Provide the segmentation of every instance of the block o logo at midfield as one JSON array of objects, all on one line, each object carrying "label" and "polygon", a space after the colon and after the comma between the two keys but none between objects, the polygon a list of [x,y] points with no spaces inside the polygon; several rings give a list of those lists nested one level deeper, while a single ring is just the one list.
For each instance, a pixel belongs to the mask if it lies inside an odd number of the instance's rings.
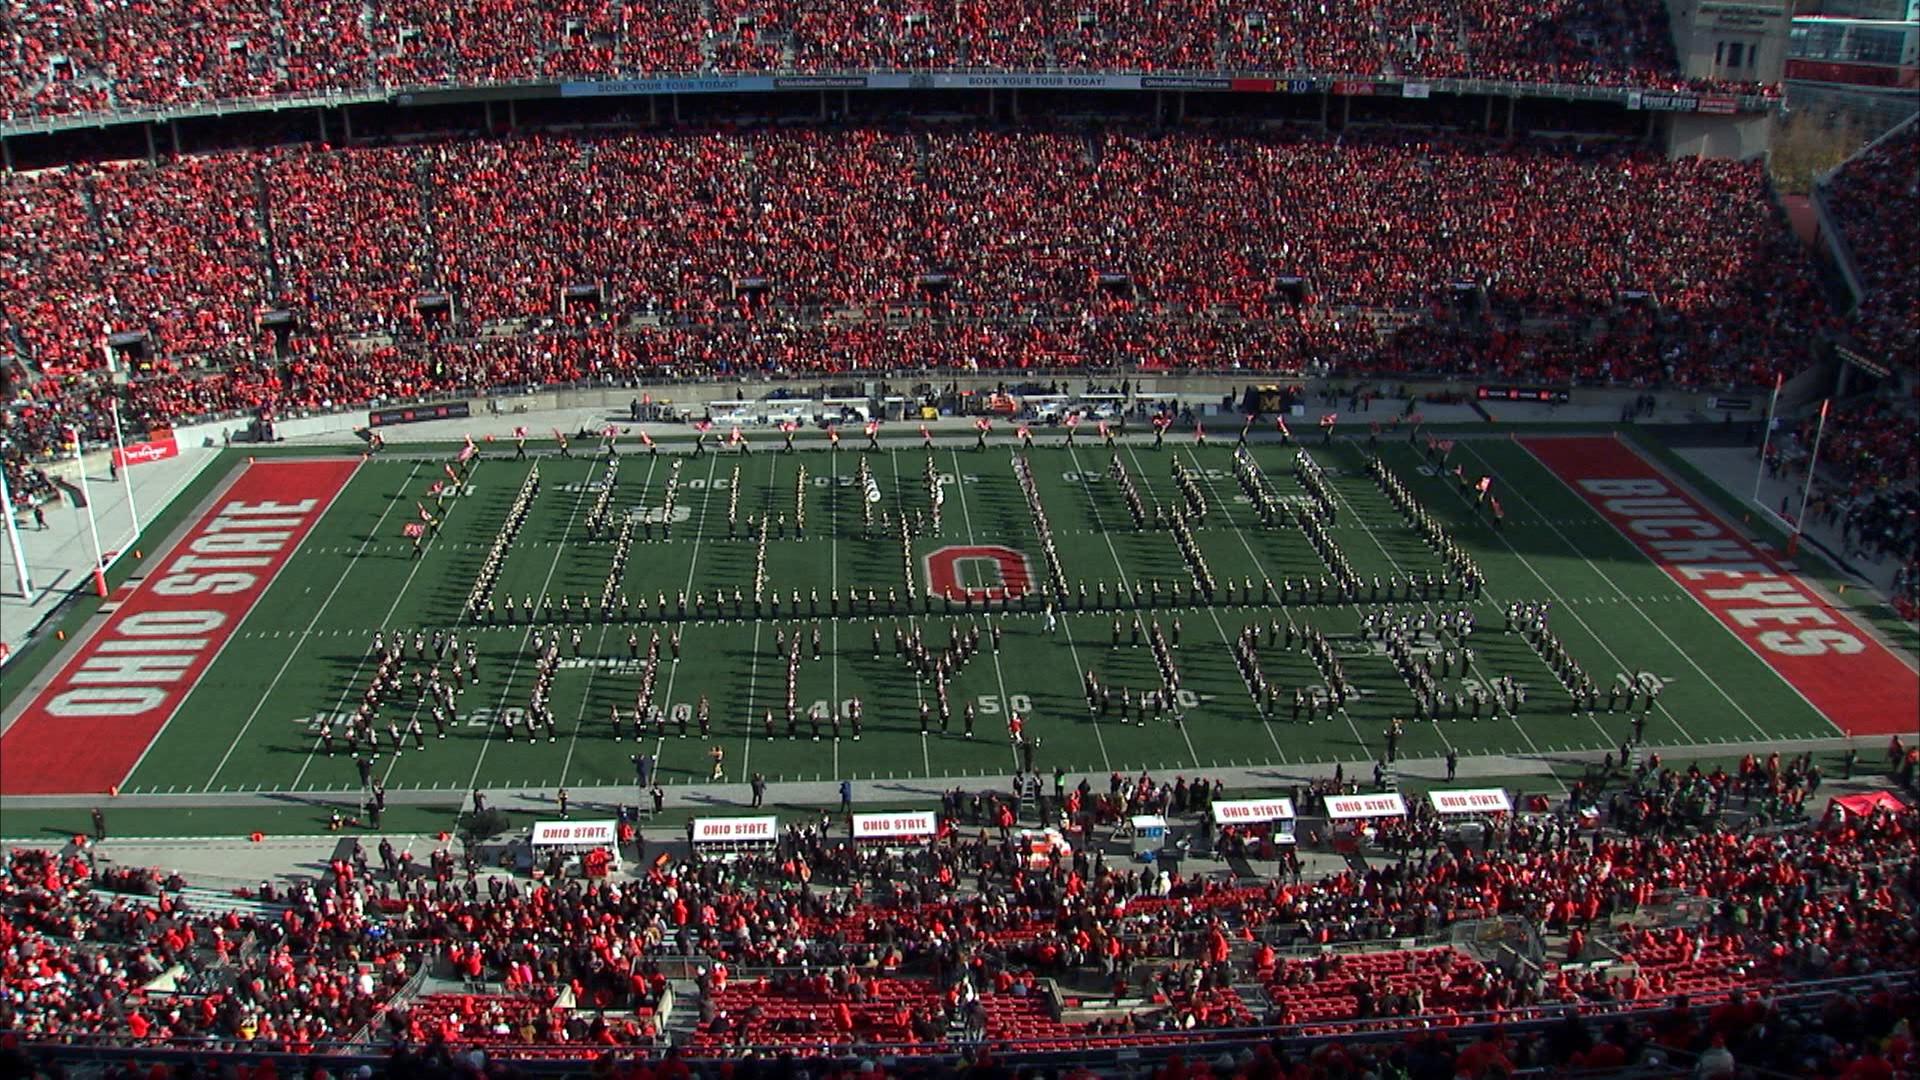
[{"label": "block o logo at midfield", "polygon": [[[983,600],[996,597],[1019,598],[1030,592],[1032,578],[1027,557],[1023,552],[1000,545],[962,545],[939,548],[926,557],[926,578],[928,594],[958,601]],[[986,562],[995,566],[999,582],[992,586],[975,588],[962,585],[958,567],[969,562]]]}]

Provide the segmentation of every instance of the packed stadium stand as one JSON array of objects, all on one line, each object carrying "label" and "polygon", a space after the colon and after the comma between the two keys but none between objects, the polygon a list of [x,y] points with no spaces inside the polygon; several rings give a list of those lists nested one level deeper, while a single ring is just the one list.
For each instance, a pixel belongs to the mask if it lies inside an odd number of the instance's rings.
[{"label": "packed stadium stand", "polygon": [[1845,163],[1823,185],[1824,204],[1841,233],[1865,291],[1851,319],[1850,328],[1875,357],[1910,362],[1920,351],[1920,263],[1909,237],[1911,223],[1920,218],[1920,124],[1909,121]]},{"label": "packed stadium stand", "polygon": [[1753,84],[1679,77],[1665,7],[1655,0],[1616,4],[1563,0],[1527,4],[1338,3],[1295,9],[1248,2],[942,4],[720,0],[644,6],[608,0],[529,5],[508,0],[464,0],[450,5],[388,0],[353,5],[330,0],[172,0],[126,5],[88,2],[24,7],[10,13],[0,117],[134,111],[229,100],[395,88],[706,73],[940,69],[983,70],[1320,72],[1670,89],[1707,86],[1758,90]]},{"label": "packed stadium stand", "polygon": [[[937,840],[899,850],[856,847],[813,826],[790,826],[775,852],[726,858],[642,860],[630,880],[529,882],[472,875],[443,848],[422,865],[358,849],[306,884],[223,895],[157,871],[97,866],[89,850],[11,852],[0,884],[0,1028],[45,1044],[109,1039],[128,1048],[425,1055],[484,1050],[497,1061],[672,1053],[699,1060],[766,1054],[831,1059],[1196,1048],[1322,1058],[1330,1046],[1369,1056],[1428,1050],[1458,1057],[1486,1041],[1514,1067],[1565,1068],[1610,1043],[1612,1063],[1684,1062],[1723,1049],[1745,1063],[1813,1059],[1799,1075],[1860,1077],[1909,1059],[1913,1010],[1920,819],[1913,810],[1820,816],[1806,805],[1820,777],[1803,762],[1771,757],[1732,773],[1643,765],[1616,791],[1579,790],[1549,811],[1503,821],[1484,850],[1446,841],[1430,814],[1414,820],[1401,855],[1360,872],[1263,883],[1162,873],[1078,853],[1044,868],[951,818]],[[1781,1028],[1824,1031],[1820,1050],[1781,1039]],[[1170,784],[1142,778],[1147,805],[1170,803]],[[1788,1017],[1803,994],[1819,996],[1818,1019]],[[1900,749],[1898,780],[1913,785],[1916,755]],[[1479,948],[1505,916],[1504,950]]]},{"label": "packed stadium stand", "polygon": [[[1092,128],[1072,131],[821,129],[560,135],[210,154],[161,165],[54,170],[5,180],[7,249],[0,299],[29,397],[83,419],[104,358],[101,328],[140,335],[150,348],[126,393],[136,418],[158,423],[244,410],[314,408],[577,379],[920,369],[1313,369],[1562,380],[1757,385],[1796,362],[1823,309],[1806,261],[1794,254],[1757,164],[1663,159],[1633,150],[1544,147],[1442,134],[1247,135]],[[284,348],[256,320],[268,309],[289,310],[301,325]],[[893,313],[945,319],[954,332],[931,336]],[[593,292],[565,314],[564,289]],[[1286,198],[1246,200],[1247,189],[1285,191]],[[37,417],[17,419],[30,446]]]}]

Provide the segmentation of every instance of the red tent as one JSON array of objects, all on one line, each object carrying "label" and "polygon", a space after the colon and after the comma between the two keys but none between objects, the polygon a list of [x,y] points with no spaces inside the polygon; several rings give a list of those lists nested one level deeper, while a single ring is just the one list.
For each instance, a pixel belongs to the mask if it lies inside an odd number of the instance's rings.
[{"label": "red tent", "polygon": [[1832,797],[1829,806],[1829,814],[1836,809],[1857,817],[1867,817],[1879,811],[1898,813],[1906,810],[1906,805],[1893,793],[1886,791],[1875,791],[1849,795]]}]

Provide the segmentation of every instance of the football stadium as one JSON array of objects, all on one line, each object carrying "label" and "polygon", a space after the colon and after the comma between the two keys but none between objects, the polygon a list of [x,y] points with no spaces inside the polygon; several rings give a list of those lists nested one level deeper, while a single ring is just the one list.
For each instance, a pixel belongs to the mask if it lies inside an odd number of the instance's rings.
[{"label": "football stadium", "polygon": [[1248,0],[995,5],[253,0],[154,3],[13,6],[0,88],[0,416],[7,548],[0,570],[0,1074],[11,1077],[1195,1077],[1905,1077],[1920,1068],[1920,409],[1919,128],[1912,10],[1672,2],[1273,7]]}]

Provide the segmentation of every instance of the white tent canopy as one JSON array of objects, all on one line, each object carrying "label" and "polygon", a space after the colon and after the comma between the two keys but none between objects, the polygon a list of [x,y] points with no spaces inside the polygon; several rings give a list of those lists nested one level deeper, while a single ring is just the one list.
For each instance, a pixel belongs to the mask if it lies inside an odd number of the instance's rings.
[{"label": "white tent canopy", "polygon": [[1508,813],[1512,811],[1511,800],[1504,789],[1488,789],[1433,790],[1429,792],[1429,798],[1436,812],[1445,815],[1496,813]]},{"label": "white tent canopy", "polygon": [[1288,797],[1250,800],[1222,800],[1212,803],[1211,808],[1214,821],[1220,825],[1242,825],[1262,823],[1275,820],[1288,820],[1296,817],[1294,805]]},{"label": "white tent canopy", "polygon": [[1407,808],[1403,798],[1397,793],[1383,793],[1379,794],[1331,796],[1326,799],[1326,805],[1330,819],[1336,821],[1405,816]]}]

